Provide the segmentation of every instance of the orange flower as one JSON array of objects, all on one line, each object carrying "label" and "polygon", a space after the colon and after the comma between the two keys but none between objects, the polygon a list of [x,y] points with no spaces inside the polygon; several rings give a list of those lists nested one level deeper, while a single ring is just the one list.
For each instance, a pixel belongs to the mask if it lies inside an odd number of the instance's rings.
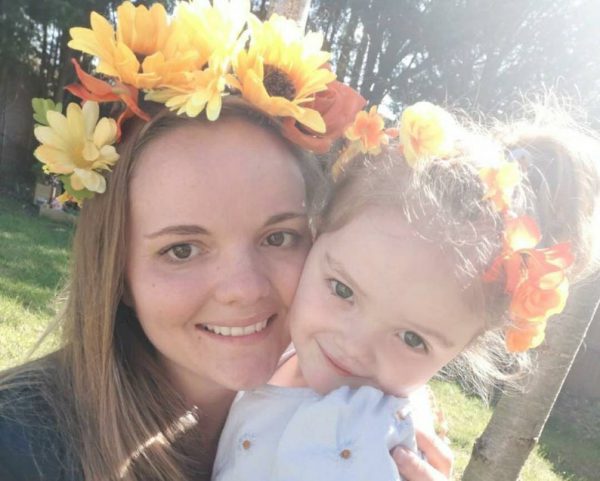
[{"label": "orange flower", "polygon": [[313,109],[321,114],[326,126],[325,133],[319,134],[300,125],[294,118],[288,117],[284,118],[282,131],[283,135],[296,144],[315,153],[322,154],[329,151],[333,142],[342,136],[344,131],[367,102],[357,91],[338,81],[332,81],[327,86],[327,90],[315,94],[315,100],[304,105],[308,108]]},{"label": "orange flower", "polygon": [[564,308],[568,294],[569,283],[565,277],[562,282],[554,288],[550,289],[541,289],[533,283],[525,281],[518,285],[513,294],[509,310],[512,319],[519,320],[523,322],[535,323],[544,322],[552,315],[560,313]]},{"label": "orange flower", "polygon": [[538,347],[543,341],[545,337],[546,322],[534,323],[536,324],[527,323],[521,324],[517,323],[508,327],[505,333],[505,341],[506,347],[509,352],[524,352],[531,348]]},{"label": "orange flower", "polygon": [[377,112],[377,106],[372,106],[368,113],[364,111],[360,111],[356,116],[354,122],[345,132],[345,136],[351,141],[356,142],[360,142],[360,151],[363,153],[378,154],[381,150],[381,145],[388,143],[389,139],[384,129],[384,120]]},{"label": "orange flower", "polygon": [[91,100],[99,102],[109,102],[120,101],[127,107],[120,115],[117,121],[117,140],[120,139],[121,129],[122,124],[126,119],[136,115],[146,121],[150,121],[150,116],[139,108],[137,101],[138,97],[138,90],[134,87],[117,82],[113,85],[99,79],[83,71],[76,60],[72,59],[75,70],[81,84],[71,84],[65,87],[72,94],[84,100]]},{"label": "orange flower", "polygon": [[524,265],[523,253],[534,248],[541,241],[541,235],[537,226],[534,220],[526,215],[520,217],[505,220],[504,245],[502,253],[495,259],[490,267],[483,277],[484,281],[491,282],[496,281],[503,271],[506,278],[506,293],[512,293],[517,285],[520,281],[522,272]]},{"label": "orange flower", "polygon": [[570,243],[562,243],[549,248],[541,249],[535,248],[542,238],[536,223],[529,217],[523,216],[506,220],[503,251],[494,261],[483,277],[485,282],[496,281],[504,272],[506,292],[512,296],[509,308],[509,314],[513,324],[506,329],[506,341],[507,349],[512,352],[521,352],[537,346],[543,341],[546,322],[550,316],[560,313],[564,309],[568,295],[569,284],[565,272],[573,262]]},{"label": "orange flower", "polygon": [[480,170],[479,175],[481,179],[487,188],[487,192],[484,196],[484,200],[491,200],[494,205],[499,212],[503,212],[508,211],[514,190],[514,189],[521,179],[520,168],[516,162],[506,162],[499,168],[484,168]]}]

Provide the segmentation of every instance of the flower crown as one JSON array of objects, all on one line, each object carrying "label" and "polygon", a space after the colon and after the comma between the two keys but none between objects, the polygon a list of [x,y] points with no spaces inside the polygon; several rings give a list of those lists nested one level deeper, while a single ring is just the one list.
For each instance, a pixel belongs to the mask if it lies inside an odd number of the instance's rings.
[{"label": "flower crown", "polygon": [[[79,202],[105,190],[106,184],[102,172],[111,168],[119,157],[113,145],[119,141],[123,122],[134,115],[148,121],[151,117],[138,106],[138,93],[143,92],[146,100],[161,103],[179,115],[195,117],[204,112],[208,120],[215,121],[220,115],[223,98],[228,95],[239,95],[255,108],[270,116],[281,118],[282,134],[299,146],[317,153],[326,153],[366,102],[355,90],[335,80],[335,74],[326,66],[331,54],[322,50],[323,35],[313,32],[306,34],[291,20],[275,14],[265,23],[250,13],[250,0],[191,0],[178,3],[172,16],[168,16],[163,6],[157,3],[149,8],[126,1],[117,6],[117,30],[98,13],[92,12],[90,18],[91,28],[72,27],[70,48],[93,55],[97,73],[108,79],[104,80],[87,73],[73,60],[79,83],[66,86],[69,92],[85,101],[83,107],[70,103],[64,116],[57,105],[38,99],[33,103],[37,125],[34,132],[40,144],[34,154],[43,164],[45,172],[59,175],[69,196]],[[98,103],[115,102],[123,106],[119,119],[99,118]]]},{"label": "flower crown", "polygon": [[[486,192],[484,196],[504,218],[503,248],[483,276],[484,283],[504,280],[506,293],[511,297],[508,312],[511,322],[504,333],[508,352],[522,352],[538,346],[544,341],[547,318],[563,311],[568,295],[569,283],[565,272],[574,261],[569,241],[546,248],[535,248],[541,241],[541,234],[534,220],[528,216],[519,216],[511,210],[511,202],[515,188],[521,181],[521,172],[518,161],[506,160],[499,168],[484,168],[478,173]],[[437,158],[443,158],[453,155],[457,126],[452,116],[446,110],[427,102],[419,102],[403,110],[398,129],[384,129],[384,122],[373,106],[369,113],[359,111],[352,126],[346,130],[345,135],[351,142],[332,167],[332,174],[335,179],[350,159],[359,152],[377,154],[383,145],[389,143],[389,138],[398,136],[403,157],[412,168],[418,168]]]}]

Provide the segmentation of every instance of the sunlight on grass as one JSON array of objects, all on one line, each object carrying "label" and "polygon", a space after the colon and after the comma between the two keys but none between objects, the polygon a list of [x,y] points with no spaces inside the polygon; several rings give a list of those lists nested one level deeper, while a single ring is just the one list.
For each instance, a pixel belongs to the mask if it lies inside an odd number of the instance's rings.
[{"label": "sunlight on grass", "polygon": [[[11,199],[0,198],[0,281],[0,370],[24,361],[31,350],[54,317],[54,308],[58,287],[67,274],[69,241],[72,231],[70,227],[50,222],[31,215],[29,207]],[[47,338],[34,355],[36,357],[52,349],[56,344],[56,335]]]},{"label": "sunlight on grass", "polygon": [[[455,384],[438,381],[433,381],[432,386],[436,397],[448,420],[450,430],[449,435],[451,442],[451,446],[455,456],[455,468],[454,479],[459,480],[469,460],[475,439],[483,432],[493,411],[477,398],[468,396]],[[544,457],[538,445],[534,450],[527,461],[521,474],[522,481],[583,481],[583,478],[569,476],[563,473],[559,474],[553,464]]]}]

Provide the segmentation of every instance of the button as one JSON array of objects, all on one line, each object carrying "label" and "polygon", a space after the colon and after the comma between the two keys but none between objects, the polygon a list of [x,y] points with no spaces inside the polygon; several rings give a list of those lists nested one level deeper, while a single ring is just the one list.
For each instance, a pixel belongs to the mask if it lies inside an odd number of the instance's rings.
[{"label": "button", "polygon": [[247,450],[251,447],[251,441],[247,439],[242,442],[242,447]]},{"label": "button", "polygon": [[351,452],[349,449],[345,449],[340,452],[340,457],[344,459],[349,459],[351,456]]}]

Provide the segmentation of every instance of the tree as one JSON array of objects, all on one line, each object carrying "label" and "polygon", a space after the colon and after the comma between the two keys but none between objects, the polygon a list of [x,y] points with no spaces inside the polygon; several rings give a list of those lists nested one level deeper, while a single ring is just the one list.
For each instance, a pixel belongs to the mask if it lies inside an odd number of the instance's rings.
[{"label": "tree", "polygon": [[517,481],[523,465],[539,438],[557,397],[599,305],[600,293],[600,283],[597,277],[577,287],[571,295],[565,312],[549,323],[547,331],[547,340],[540,350],[538,359],[539,367],[529,381],[527,391],[518,395],[502,396],[485,431],[476,441],[471,458],[462,478],[465,481]]}]

